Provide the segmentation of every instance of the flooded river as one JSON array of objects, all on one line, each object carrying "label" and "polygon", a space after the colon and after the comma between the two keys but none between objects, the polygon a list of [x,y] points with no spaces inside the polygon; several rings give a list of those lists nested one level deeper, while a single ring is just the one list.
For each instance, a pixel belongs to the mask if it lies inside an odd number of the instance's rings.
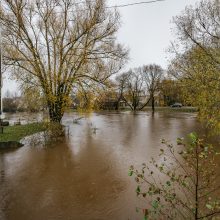
[{"label": "flooded river", "polygon": [[0,220],[129,220],[139,219],[135,210],[137,202],[135,191],[135,184],[133,178],[128,177],[128,170],[130,165],[140,166],[143,162],[147,162],[151,157],[156,155],[161,146],[160,141],[163,137],[171,141],[175,141],[176,137],[182,137],[192,131],[198,130],[198,123],[196,119],[196,115],[192,113],[172,112],[157,112],[153,117],[151,113],[142,113],[134,114],[127,112],[122,113],[94,113],[79,120],[79,123],[73,123],[74,118],[83,117],[73,113],[69,113],[64,116],[63,122],[69,129],[69,137],[64,143],[49,147],[25,146],[17,150],[8,152],[0,151]]}]

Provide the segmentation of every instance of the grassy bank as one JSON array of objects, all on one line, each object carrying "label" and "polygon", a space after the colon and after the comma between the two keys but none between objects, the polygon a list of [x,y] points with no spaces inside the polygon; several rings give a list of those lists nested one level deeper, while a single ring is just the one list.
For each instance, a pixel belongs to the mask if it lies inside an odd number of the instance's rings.
[{"label": "grassy bank", "polygon": [[[180,108],[164,107],[155,107],[155,111],[159,111],[172,112],[196,112],[199,110],[195,107],[186,107],[184,106]],[[143,110],[146,111],[151,111],[151,107],[147,107]]]},{"label": "grassy bank", "polygon": [[4,127],[4,129],[3,134],[0,134],[0,142],[15,141],[19,141],[23,138],[30,135],[46,130],[45,129],[44,123],[30,123],[32,124],[20,125],[10,126]]}]

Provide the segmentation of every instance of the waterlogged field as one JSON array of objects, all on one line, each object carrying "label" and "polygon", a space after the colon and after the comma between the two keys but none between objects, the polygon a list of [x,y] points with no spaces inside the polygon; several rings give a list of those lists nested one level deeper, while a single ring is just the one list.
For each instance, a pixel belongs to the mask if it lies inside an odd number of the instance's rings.
[{"label": "waterlogged field", "polygon": [[[127,175],[130,164],[140,168],[143,162],[148,162],[151,157],[157,155],[161,146],[160,142],[162,138],[175,142],[176,137],[183,137],[193,131],[199,131],[199,126],[195,113],[171,112],[158,112],[153,115],[150,112],[133,114],[129,112],[123,113],[96,113],[88,115],[80,115],[76,113],[67,113],[63,119],[63,123],[66,127],[69,134],[65,141],[61,143],[55,143],[52,147],[32,146],[28,144],[18,150],[10,151],[0,151],[0,219],[3,220],[65,220],[116,220],[139,219],[140,214],[136,213],[136,206],[144,207],[144,203],[136,197],[135,189],[136,185],[133,179]],[[10,115],[13,121],[21,116],[15,115]]]}]

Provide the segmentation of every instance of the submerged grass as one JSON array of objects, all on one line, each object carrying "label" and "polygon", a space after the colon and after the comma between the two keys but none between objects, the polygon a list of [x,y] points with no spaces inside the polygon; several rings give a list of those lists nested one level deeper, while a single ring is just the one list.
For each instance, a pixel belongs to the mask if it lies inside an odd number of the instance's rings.
[{"label": "submerged grass", "polygon": [[20,141],[21,139],[25,137],[39,132],[47,130],[44,123],[30,123],[32,124],[21,125],[17,125],[4,127],[3,134],[0,134],[0,142],[16,141]]}]

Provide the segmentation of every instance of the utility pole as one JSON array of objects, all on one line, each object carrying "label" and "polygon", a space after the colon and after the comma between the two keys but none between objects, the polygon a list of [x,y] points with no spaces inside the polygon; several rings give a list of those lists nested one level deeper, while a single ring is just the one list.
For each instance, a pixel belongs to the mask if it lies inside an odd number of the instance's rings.
[{"label": "utility pole", "polygon": [[3,110],[2,112],[3,109],[2,104],[2,40],[1,29],[1,25],[0,28],[0,118],[2,115]]},{"label": "utility pole", "polygon": [[2,105],[2,40],[1,29],[1,25],[0,28],[0,117],[2,114],[2,108],[3,110]]},{"label": "utility pole", "polygon": [[[2,26],[0,22],[0,126],[2,125],[3,115],[2,116],[3,112],[3,107],[2,92],[2,87],[3,85],[2,81],[3,77],[2,76],[3,71],[2,62]],[[2,9],[1,5],[2,7],[2,2],[0,2],[0,6]],[[3,133],[3,130],[2,131]]]}]

